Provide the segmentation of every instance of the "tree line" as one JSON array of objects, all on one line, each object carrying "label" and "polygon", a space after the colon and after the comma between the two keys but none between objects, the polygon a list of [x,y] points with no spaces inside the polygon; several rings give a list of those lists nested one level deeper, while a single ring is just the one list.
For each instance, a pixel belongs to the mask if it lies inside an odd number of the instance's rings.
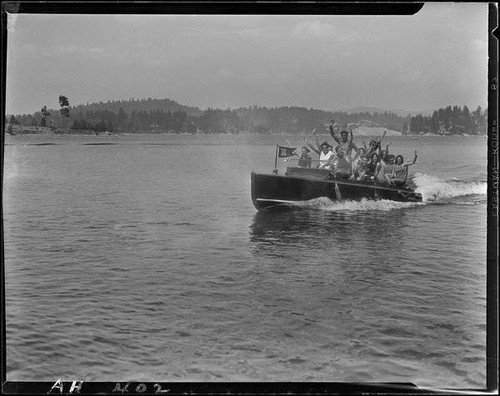
[{"label": "tree line", "polygon": [[428,133],[426,132],[448,135],[467,133],[468,134],[486,134],[487,126],[487,110],[483,111],[480,105],[475,111],[470,112],[467,106],[462,107],[456,106],[449,106],[442,108],[433,112],[432,116],[425,117],[421,115],[411,117],[409,125],[409,133],[415,134],[418,133]]},{"label": "tree line", "polygon": [[310,133],[313,128],[324,129],[324,124],[332,119],[346,128],[363,122],[408,134],[413,134],[429,132],[446,134],[465,133],[473,134],[486,133],[486,112],[480,108],[470,113],[467,107],[450,106],[434,111],[433,116],[403,116],[387,111],[381,112],[369,111],[350,113],[342,111],[328,111],[299,107],[274,107],[270,108],[257,106],[233,109],[221,109],[209,108],[203,111],[196,107],[185,106],[169,99],[150,99],[101,102],[70,107],[68,98],[62,94],[59,98],[60,110],[48,110],[45,105],[38,113],[11,116],[11,122],[28,126],[49,126],[75,132],[91,131],[96,132],[153,133],[204,133],[208,134],[229,133],[245,133],[268,134],[278,133],[297,134]]}]

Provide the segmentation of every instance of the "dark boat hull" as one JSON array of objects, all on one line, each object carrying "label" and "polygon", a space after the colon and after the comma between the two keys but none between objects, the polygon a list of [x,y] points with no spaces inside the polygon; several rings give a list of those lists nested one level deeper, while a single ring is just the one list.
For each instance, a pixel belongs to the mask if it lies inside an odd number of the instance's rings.
[{"label": "dark boat hull", "polygon": [[352,200],[369,199],[378,200],[382,199],[403,202],[421,202],[422,198],[420,194],[406,188],[402,189],[387,187],[354,181],[332,179],[328,171],[320,172],[315,169],[296,171],[300,168],[294,168],[295,172],[286,172],[291,174],[284,175],[251,173],[251,193],[253,204],[258,210],[300,202],[322,197],[328,198],[332,200]]}]

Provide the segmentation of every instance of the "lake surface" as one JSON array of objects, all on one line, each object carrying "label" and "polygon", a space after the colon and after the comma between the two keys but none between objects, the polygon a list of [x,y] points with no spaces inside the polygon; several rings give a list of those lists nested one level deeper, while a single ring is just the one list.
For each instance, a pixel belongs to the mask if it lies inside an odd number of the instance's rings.
[{"label": "lake surface", "polygon": [[[418,163],[410,168],[418,191],[423,194],[424,203],[399,203],[387,201],[333,202],[326,199],[315,200],[286,211],[257,212],[250,199],[250,171],[271,173],[274,163],[275,144],[301,146],[302,136],[186,136],[158,135],[62,136],[6,136],[3,192],[7,345],[7,380],[12,381],[143,381],[380,381],[411,382],[424,387],[484,388],[486,384],[486,214],[487,141],[485,137],[385,137],[391,152],[411,159],[418,149]],[[277,163],[282,174],[287,164],[282,158]],[[355,137],[357,144],[367,138]]]}]

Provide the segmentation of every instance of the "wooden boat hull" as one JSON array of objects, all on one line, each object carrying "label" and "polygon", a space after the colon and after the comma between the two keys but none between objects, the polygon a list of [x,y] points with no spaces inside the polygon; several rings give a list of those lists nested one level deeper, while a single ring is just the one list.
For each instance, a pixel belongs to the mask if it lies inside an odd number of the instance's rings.
[{"label": "wooden boat hull", "polygon": [[332,179],[329,172],[317,169],[288,168],[286,175],[251,173],[251,196],[254,205],[258,210],[306,201],[317,198],[324,197],[334,200],[354,200],[369,199],[378,200],[382,199],[403,202],[422,202],[422,195],[407,188],[401,189],[354,181]]}]

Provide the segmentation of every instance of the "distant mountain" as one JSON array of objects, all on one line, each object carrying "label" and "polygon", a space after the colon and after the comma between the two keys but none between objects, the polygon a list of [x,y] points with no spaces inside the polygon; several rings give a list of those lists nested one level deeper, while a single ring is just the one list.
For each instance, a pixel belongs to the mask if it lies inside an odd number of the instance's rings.
[{"label": "distant mountain", "polygon": [[386,110],[374,107],[362,106],[357,106],[359,107],[351,108],[347,108],[336,110],[334,111],[337,111],[344,112],[348,114],[361,113],[365,113],[367,112],[372,114],[375,113],[383,113],[388,110]]},{"label": "distant mountain", "polygon": [[395,114],[401,117],[414,116],[420,114],[424,116],[431,116],[434,110],[425,110],[421,111],[398,109],[382,109],[374,107],[364,106],[359,106],[354,108],[347,108],[339,110],[348,114],[361,113],[365,113],[367,112],[371,114],[375,113],[379,113],[390,112]]},{"label": "distant mountain", "polygon": [[416,110],[411,111],[400,109],[391,109],[389,111],[403,117],[420,115],[425,116],[432,116],[434,110],[428,110],[414,111]]}]

